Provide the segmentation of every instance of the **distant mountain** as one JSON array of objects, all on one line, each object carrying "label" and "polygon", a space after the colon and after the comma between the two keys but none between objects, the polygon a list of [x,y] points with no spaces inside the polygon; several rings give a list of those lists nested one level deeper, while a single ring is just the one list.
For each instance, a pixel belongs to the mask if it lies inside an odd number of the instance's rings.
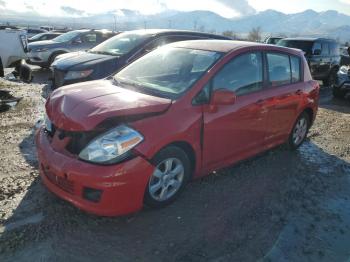
[{"label": "distant mountain", "polygon": [[292,14],[286,14],[273,10],[268,10],[252,15],[229,19],[210,11],[201,11],[183,12],[171,10],[167,10],[157,14],[151,15],[143,15],[137,11],[126,9],[117,9],[101,14],[88,14],[78,17],[45,17],[30,13],[20,13],[12,11],[1,10],[0,18],[0,22],[5,22],[7,21],[32,25],[49,24],[66,25],[74,28],[85,27],[105,28],[123,30],[129,30],[141,28],[168,28],[207,31],[220,33],[229,30],[239,34],[247,34],[253,27],[260,27],[265,34],[271,34],[275,35],[282,34],[290,36],[298,35],[313,36],[327,36],[339,39],[343,41],[350,41],[350,16],[331,10],[323,12],[316,12],[313,10],[307,10],[303,12]]}]

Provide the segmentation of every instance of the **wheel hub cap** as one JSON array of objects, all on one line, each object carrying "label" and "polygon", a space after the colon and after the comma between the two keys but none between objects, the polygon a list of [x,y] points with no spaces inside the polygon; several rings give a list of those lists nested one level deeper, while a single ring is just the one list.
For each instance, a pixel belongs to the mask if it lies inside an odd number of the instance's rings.
[{"label": "wheel hub cap", "polygon": [[179,159],[175,158],[168,158],[157,165],[157,166],[149,182],[149,190],[150,194],[155,200],[160,201],[164,201],[172,197],[180,188],[182,184],[184,176],[184,168],[182,163]]},{"label": "wheel hub cap", "polygon": [[295,145],[299,145],[304,139],[306,135],[307,131],[307,122],[305,118],[301,118],[297,123],[293,131],[293,141]]}]

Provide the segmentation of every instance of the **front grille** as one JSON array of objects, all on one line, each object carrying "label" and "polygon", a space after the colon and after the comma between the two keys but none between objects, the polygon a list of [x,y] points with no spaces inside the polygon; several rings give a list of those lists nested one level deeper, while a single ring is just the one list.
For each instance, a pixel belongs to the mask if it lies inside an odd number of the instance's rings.
[{"label": "front grille", "polygon": [[74,182],[70,181],[65,178],[60,177],[55,175],[55,174],[48,170],[43,167],[42,168],[43,170],[45,175],[49,181],[57,186],[64,191],[71,194],[74,194]]},{"label": "front grille", "polygon": [[64,137],[69,137],[70,139],[66,147],[66,150],[71,153],[77,155],[87,146],[89,142],[103,132],[99,131],[87,131],[85,132],[63,132]]},{"label": "front grille", "polygon": [[64,78],[66,73],[63,71],[59,70],[55,68],[54,67],[54,71],[53,75],[54,73],[53,79],[54,83],[54,87],[59,87],[63,86],[64,82]]}]

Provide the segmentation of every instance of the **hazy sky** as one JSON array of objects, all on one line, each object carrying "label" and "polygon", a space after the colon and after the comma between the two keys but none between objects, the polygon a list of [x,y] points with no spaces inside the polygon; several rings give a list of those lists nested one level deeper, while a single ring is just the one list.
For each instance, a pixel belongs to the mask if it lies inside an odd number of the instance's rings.
[{"label": "hazy sky", "polygon": [[154,13],[166,9],[171,9],[187,11],[194,10],[210,10],[227,17],[231,17],[250,14],[268,9],[273,9],[287,13],[293,13],[303,11],[307,9],[313,9],[317,11],[334,10],[350,15],[350,0],[290,0],[288,1],[274,0],[191,0],[109,0],[20,0],[0,0],[0,10],[3,8],[20,11],[34,11],[46,16],[55,15],[79,15],[85,13],[97,13],[114,10],[120,8],[125,8],[138,10],[146,14]]}]

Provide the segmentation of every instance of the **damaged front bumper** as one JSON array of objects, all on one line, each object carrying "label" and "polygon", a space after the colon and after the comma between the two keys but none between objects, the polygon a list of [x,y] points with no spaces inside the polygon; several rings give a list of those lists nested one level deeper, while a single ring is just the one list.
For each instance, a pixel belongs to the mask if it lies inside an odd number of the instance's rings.
[{"label": "damaged front bumper", "polygon": [[146,186],[154,168],[150,163],[141,156],[137,156],[130,160],[111,166],[96,165],[84,162],[55,144],[58,144],[54,141],[51,141],[44,128],[37,129],[36,140],[40,171],[41,178],[48,189],[58,196],[68,201],[77,207],[90,213],[103,216],[112,216],[123,215],[135,212],[141,209],[143,205],[143,199]]}]

